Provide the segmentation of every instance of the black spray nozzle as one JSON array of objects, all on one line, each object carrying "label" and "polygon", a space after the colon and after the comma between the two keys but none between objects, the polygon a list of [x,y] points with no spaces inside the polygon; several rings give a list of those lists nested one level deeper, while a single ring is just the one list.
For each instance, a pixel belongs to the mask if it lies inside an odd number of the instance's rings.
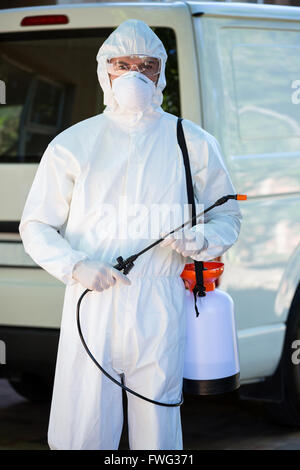
[{"label": "black spray nozzle", "polygon": [[245,200],[247,196],[236,194],[232,195],[227,195],[222,197],[215,202],[213,206],[218,206],[224,204],[226,202],[230,199],[241,200]]}]

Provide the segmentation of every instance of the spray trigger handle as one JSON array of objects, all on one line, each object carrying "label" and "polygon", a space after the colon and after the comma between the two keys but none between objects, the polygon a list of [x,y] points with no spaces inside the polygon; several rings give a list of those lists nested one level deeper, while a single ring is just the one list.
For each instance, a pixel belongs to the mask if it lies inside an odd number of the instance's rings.
[{"label": "spray trigger handle", "polygon": [[132,268],[133,268],[134,265],[133,260],[134,262],[137,257],[136,255],[133,255],[128,258],[124,260],[122,256],[119,256],[117,259],[118,263],[113,267],[116,269],[123,272],[125,275],[129,273]]}]

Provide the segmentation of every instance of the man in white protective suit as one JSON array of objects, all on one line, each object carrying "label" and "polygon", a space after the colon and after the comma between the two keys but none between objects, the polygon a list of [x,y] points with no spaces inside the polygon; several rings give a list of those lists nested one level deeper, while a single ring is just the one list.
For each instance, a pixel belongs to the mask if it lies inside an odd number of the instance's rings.
[{"label": "man in white protective suit", "polygon": [[[184,164],[176,135],[177,117],[163,111],[161,107],[165,85],[166,51],[160,39],[144,22],[132,19],[124,22],[109,36],[100,48],[97,56],[99,81],[104,93],[104,112],[69,127],[51,141],[43,154],[24,208],[19,228],[25,250],[35,262],[66,285],[49,427],[48,440],[51,449],[118,449],[123,423],[122,389],[100,372],[88,356],[81,344],[76,325],[76,304],[85,289],[92,290],[84,298],[81,308],[82,329],[86,341],[93,354],[110,375],[138,393],[157,401],[176,404],[181,399],[185,337],[185,315],[183,309],[185,288],[180,275],[188,258],[205,261],[214,259],[232,246],[238,238],[242,218],[237,201],[232,200],[208,213],[201,224],[183,230],[180,237],[171,236],[138,258],[128,276],[114,268],[118,256],[125,258],[139,251],[184,221],[174,217],[172,224],[167,215],[149,236],[148,216],[144,212],[138,236],[127,236],[126,221],[132,214],[131,208],[137,205],[152,211],[152,204],[183,207],[188,204]],[[223,162],[218,142],[213,136],[191,121],[183,120],[183,127],[187,144],[196,200],[206,208],[223,195],[236,193]],[[183,448],[180,407],[157,406],[128,393],[128,432],[130,449],[179,450]]]}]

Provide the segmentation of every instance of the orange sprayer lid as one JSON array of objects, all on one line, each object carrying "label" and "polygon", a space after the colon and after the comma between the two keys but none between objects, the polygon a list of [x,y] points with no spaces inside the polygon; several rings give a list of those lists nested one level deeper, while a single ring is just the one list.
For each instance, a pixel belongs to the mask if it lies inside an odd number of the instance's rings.
[{"label": "orange sprayer lid", "polygon": [[[206,289],[206,292],[214,290],[215,286],[215,281],[220,277],[224,270],[224,263],[218,262],[203,262],[204,269],[203,274],[204,285]],[[192,291],[196,283],[196,279],[195,268],[194,263],[190,263],[185,265],[183,272],[181,273],[181,277],[184,281],[186,288]]]}]

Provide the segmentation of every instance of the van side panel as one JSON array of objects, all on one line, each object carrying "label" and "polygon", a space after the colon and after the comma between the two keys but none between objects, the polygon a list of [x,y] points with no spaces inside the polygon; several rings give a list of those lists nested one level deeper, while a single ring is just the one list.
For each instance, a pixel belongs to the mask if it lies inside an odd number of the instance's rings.
[{"label": "van side panel", "polygon": [[[289,273],[286,268],[292,261],[293,254],[299,250],[300,216],[300,64],[300,21],[223,16],[204,13],[194,18],[194,28],[197,40],[202,101],[203,105],[203,127],[220,141],[225,161],[237,191],[248,195],[248,201],[240,204],[244,218],[239,240],[223,257],[225,269],[219,285],[233,297],[235,304],[241,354],[243,375],[252,378],[272,374],[281,354],[287,314],[299,280],[300,266],[299,256],[295,262],[293,280],[288,281]],[[263,368],[258,367],[262,357],[269,357]],[[285,294],[283,302],[278,300],[278,292]],[[251,350],[252,356],[251,364],[247,361]],[[289,291],[284,289],[288,282]]]}]

